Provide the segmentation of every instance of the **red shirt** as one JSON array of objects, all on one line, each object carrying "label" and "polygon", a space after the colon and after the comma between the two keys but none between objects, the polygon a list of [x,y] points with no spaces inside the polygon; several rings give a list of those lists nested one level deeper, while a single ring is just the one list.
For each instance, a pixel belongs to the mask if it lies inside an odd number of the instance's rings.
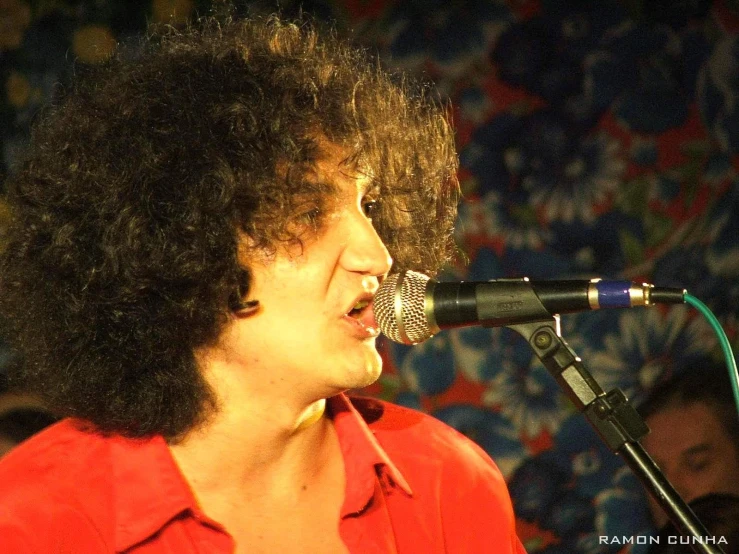
[{"label": "red shirt", "polygon": [[[11,451],[0,463],[0,552],[29,554],[72,553],[90,554],[120,552],[143,554],[233,553],[234,543],[226,531],[202,512],[161,436],[137,441],[116,436],[106,437],[83,430],[79,422],[67,419],[47,429]],[[344,459],[347,486],[339,524],[340,535],[351,553],[454,554],[500,553],[526,554],[516,535],[510,499],[502,475],[489,457],[473,442],[429,415],[369,398],[351,398],[341,395],[330,399],[328,413],[333,418]]]}]

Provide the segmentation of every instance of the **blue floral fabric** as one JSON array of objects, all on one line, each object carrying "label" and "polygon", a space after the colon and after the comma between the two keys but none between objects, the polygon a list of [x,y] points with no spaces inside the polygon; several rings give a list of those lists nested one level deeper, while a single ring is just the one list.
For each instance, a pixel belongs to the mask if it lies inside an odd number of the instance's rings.
[{"label": "blue floral fabric", "polygon": [[[736,347],[739,324],[739,6],[735,1],[593,0],[328,0],[301,3],[304,10],[353,30],[357,40],[378,51],[388,65],[428,78],[453,103],[464,197],[454,235],[470,262],[448,267],[440,278],[478,280],[527,276],[533,279],[607,277],[685,288],[711,308]],[[427,411],[473,438],[497,461],[509,481],[521,537],[530,553],[644,553],[642,545],[601,544],[600,536],[632,537],[652,533],[642,488],[623,462],[603,445],[520,336],[507,329],[466,328],[445,332],[413,348],[382,342],[386,373],[367,393]],[[99,63],[118,42],[142,30],[147,20],[181,22],[210,4],[195,0],[83,1],[8,0],[0,4],[0,76],[4,85],[0,108],[3,172],[11,172],[24,146],[33,117],[77,65]],[[655,385],[705,356],[719,357],[716,337],[704,319],[687,306],[592,312],[562,317],[562,335],[606,391],[618,386],[637,405]],[[299,2],[281,2],[288,16]],[[7,347],[0,346],[0,364],[6,363]]]}]

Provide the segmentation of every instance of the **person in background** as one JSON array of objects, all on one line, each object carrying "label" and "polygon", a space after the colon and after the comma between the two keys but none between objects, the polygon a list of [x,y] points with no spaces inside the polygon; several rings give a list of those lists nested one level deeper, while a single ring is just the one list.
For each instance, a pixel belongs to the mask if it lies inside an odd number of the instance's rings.
[{"label": "person in background", "polygon": [[[732,393],[731,384],[725,367],[707,361],[695,365],[656,388],[638,410],[651,430],[641,441],[645,449],[654,460],[682,498],[687,502],[711,493],[723,493],[739,495],[739,418]],[[659,528],[667,522],[667,517],[655,501],[650,497],[650,509],[655,525]]]},{"label": "person in background", "polygon": [[0,462],[0,552],[107,552],[394,553],[522,553],[508,491],[496,465],[477,445],[432,417],[377,400],[350,397],[344,392],[371,384],[382,372],[372,298],[390,269],[435,273],[453,252],[452,229],[458,196],[453,131],[431,88],[384,72],[369,55],[305,21],[215,16],[202,18],[183,29],[152,30],[142,43],[123,50],[75,83],[36,125],[28,158],[8,185],[11,223],[0,261],[0,309],[9,321],[4,333],[24,360],[13,381],[40,395],[63,419],[15,449]]}]

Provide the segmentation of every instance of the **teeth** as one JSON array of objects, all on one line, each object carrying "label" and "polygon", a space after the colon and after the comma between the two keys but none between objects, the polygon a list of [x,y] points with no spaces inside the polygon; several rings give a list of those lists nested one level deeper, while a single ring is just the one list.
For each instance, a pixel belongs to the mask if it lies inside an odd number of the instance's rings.
[{"label": "teeth", "polygon": [[369,301],[367,300],[361,300],[354,306],[353,311],[358,311],[364,309],[368,304],[369,306]]}]

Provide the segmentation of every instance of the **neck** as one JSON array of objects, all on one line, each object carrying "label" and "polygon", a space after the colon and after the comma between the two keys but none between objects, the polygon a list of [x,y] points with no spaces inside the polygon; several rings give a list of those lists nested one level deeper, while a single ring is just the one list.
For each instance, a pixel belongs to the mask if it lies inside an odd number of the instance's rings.
[{"label": "neck", "polygon": [[291,465],[296,470],[310,465],[324,440],[331,422],[324,414],[326,399],[320,399],[299,409],[291,410],[283,406],[254,406],[254,399],[248,408],[237,409],[233,406],[223,406],[209,423],[185,436],[183,440],[170,446],[171,451],[185,473],[188,467],[196,467],[202,479],[210,472],[215,482],[221,482],[221,476],[225,474],[248,481],[255,475],[288,469]]},{"label": "neck", "polygon": [[295,431],[298,432],[309,428],[316,424],[325,414],[326,402],[326,398],[322,398],[317,401],[309,405],[299,416],[295,427]]},{"label": "neck", "polygon": [[207,497],[218,497],[229,494],[242,495],[248,493],[274,491],[278,494],[288,493],[296,486],[302,486],[320,471],[336,441],[331,420],[325,416],[326,398],[296,398],[268,381],[259,380],[257,386],[246,379],[247,372],[211,366],[206,374],[220,401],[218,412],[202,427],[192,431],[176,444],[170,445],[170,450],[181,471],[200,502]]}]

